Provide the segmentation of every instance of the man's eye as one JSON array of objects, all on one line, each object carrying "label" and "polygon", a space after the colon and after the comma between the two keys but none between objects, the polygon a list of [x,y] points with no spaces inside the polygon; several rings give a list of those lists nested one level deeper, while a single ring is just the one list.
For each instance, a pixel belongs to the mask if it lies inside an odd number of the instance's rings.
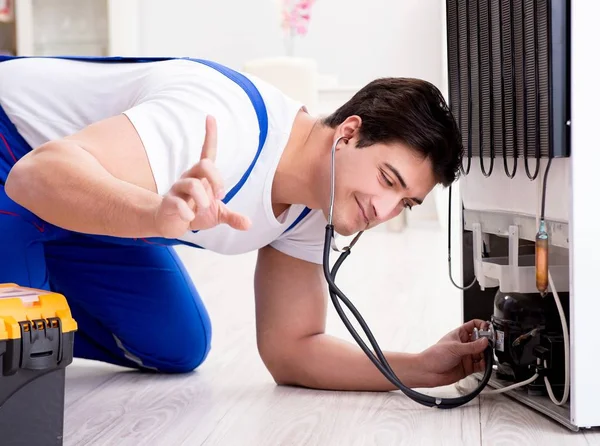
[{"label": "man's eye", "polygon": [[385,173],[381,172],[381,175],[385,183],[389,186],[393,186],[393,184],[389,179]]}]

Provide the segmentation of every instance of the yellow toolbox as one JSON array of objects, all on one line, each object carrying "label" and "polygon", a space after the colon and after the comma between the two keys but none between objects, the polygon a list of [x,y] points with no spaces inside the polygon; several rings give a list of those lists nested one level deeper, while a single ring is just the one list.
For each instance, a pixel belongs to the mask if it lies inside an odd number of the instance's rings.
[{"label": "yellow toolbox", "polygon": [[63,295],[43,290],[23,287],[16,284],[0,284],[0,445],[4,446],[33,445],[63,445],[65,386],[65,368],[73,361],[73,344],[77,325],[71,314],[67,301]]}]

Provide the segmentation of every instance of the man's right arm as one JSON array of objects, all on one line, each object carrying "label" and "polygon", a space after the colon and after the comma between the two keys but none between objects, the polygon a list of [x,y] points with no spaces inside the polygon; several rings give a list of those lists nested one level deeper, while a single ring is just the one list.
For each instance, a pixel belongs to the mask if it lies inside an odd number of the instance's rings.
[{"label": "man's right arm", "polygon": [[[94,124],[69,137],[44,144],[18,161],[9,174],[5,187],[7,196],[51,224],[78,232],[129,238],[161,237],[176,238],[183,235],[189,230],[201,230],[224,224],[239,230],[246,230],[252,224],[247,217],[230,210],[223,202],[224,188],[222,178],[215,165],[217,146],[217,125],[213,116],[206,116],[202,138],[186,136],[187,145],[180,143],[175,150],[194,150],[195,140],[201,146],[199,159],[183,172],[176,172],[178,179],[167,179],[168,193],[160,195],[144,144],[127,116],[119,115]],[[175,138],[159,124],[158,133],[164,136],[156,143],[162,150]]]},{"label": "man's right arm", "polygon": [[158,236],[154,216],[163,198],[157,192],[152,171],[143,145],[134,127],[125,115],[118,115],[92,125],[75,134],[63,139],[48,142],[37,148],[18,161],[10,172],[5,185],[5,191],[10,198],[46,221],[59,227],[84,233],[101,234],[122,237],[147,237]]}]

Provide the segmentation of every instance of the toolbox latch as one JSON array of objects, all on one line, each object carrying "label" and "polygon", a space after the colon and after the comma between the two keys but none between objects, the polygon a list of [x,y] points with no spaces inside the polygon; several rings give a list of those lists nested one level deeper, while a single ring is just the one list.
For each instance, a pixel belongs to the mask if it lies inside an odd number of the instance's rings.
[{"label": "toolbox latch", "polygon": [[21,330],[22,341],[21,352],[20,365],[22,369],[39,370],[54,368],[59,364],[62,358],[62,330],[60,318],[49,318],[47,319],[37,319],[19,322]]}]

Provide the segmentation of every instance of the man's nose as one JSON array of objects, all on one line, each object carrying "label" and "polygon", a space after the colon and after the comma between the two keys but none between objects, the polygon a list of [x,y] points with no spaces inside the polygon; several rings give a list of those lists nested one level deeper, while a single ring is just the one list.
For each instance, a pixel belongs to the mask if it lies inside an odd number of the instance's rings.
[{"label": "man's nose", "polygon": [[396,215],[403,209],[400,205],[400,200],[397,194],[386,194],[386,195],[378,197],[373,200],[374,211],[376,215],[376,220],[383,221]]}]

